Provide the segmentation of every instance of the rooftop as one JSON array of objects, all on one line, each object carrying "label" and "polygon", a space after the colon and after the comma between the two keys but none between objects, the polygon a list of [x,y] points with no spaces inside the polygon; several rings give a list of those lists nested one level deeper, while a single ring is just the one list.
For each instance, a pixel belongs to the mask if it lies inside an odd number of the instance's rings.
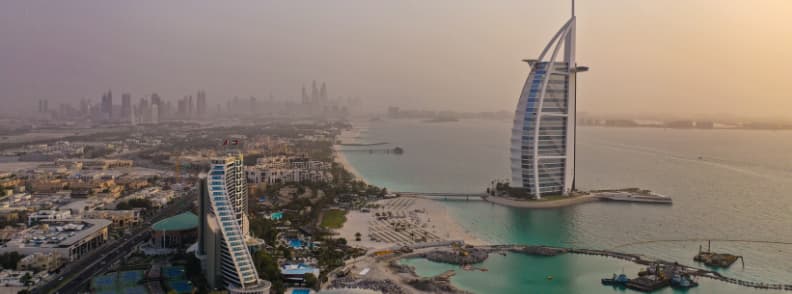
[{"label": "rooftop", "polygon": [[156,223],[151,228],[156,231],[179,231],[193,229],[198,226],[198,216],[191,212],[187,212],[162,220]]},{"label": "rooftop", "polygon": [[33,227],[21,232],[16,238],[6,243],[5,246],[11,248],[35,247],[46,248],[58,248],[74,244],[103,228],[107,227],[113,222],[103,219],[82,219],[80,220],[44,220],[41,225]]}]

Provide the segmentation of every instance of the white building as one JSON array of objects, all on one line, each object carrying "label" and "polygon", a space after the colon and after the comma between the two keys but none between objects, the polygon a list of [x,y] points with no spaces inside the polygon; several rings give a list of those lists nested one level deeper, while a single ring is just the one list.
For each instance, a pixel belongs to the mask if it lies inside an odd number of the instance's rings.
[{"label": "white building", "polygon": [[555,35],[536,60],[524,60],[532,67],[520,96],[514,118],[511,143],[511,166],[512,178],[510,186],[519,190],[532,197],[539,198],[543,195],[565,195],[574,190],[575,162],[576,102],[576,74],[589,68],[576,66],[575,47],[576,20],[573,3],[572,16]]},{"label": "white building", "polygon": [[37,223],[42,220],[62,220],[71,218],[71,211],[69,210],[55,211],[57,210],[40,210],[28,216],[28,227],[35,223]]},{"label": "white building", "polygon": [[71,220],[42,220],[40,225],[32,227],[20,232],[12,239],[0,246],[0,253],[15,252],[24,255],[39,253],[57,253],[69,261],[74,261],[105,243],[108,239],[108,228],[112,222],[104,219],[73,219]]},{"label": "white building", "polygon": [[249,183],[259,184],[263,183],[268,184],[298,182],[325,182],[332,181],[333,177],[330,171],[332,164],[328,162],[313,160],[303,157],[274,156],[259,159],[256,166],[246,167],[246,177]]},{"label": "white building", "polygon": [[199,228],[199,240],[196,255],[202,262],[202,267],[210,286],[214,288],[225,288],[231,293],[269,293],[271,282],[260,280],[249,249],[251,245],[248,241],[253,239],[249,234],[248,211],[247,207],[248,199],[243,159],[241,154],[211,160],[209,175],[202,175],[199,184],[200,197]]}]

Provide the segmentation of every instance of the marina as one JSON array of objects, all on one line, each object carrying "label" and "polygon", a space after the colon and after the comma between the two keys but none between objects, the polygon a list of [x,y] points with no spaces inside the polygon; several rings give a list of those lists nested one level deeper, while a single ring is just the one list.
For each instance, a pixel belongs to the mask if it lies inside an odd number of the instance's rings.
[{"label": "marina", "polygon": [[712,241],[708,240],[707,251],[703,251],[701,245],[699,246],[699,250],[697,254],[693,259],[694,261],[703,263],[708,266],[712,267],[727,268],[729,267],[739,259],[742,263],[743,269],[745,266],[744,260],[742,256],[738,256],[726,253],[717,253],[711,251],[711,242]]},{"label": "marina", "polygon": [[[472,250],[490,253],[516,253],[537,256],[555,256],[567,254],[587,255],[614,258],[645,266],[644,270],[639,271],[637,277],[631,279],[625,274],[615,275],[611,278],[604,278],[600,280],[603,285],[621,287],[643,292],[652,292],[667,287],[671,287],[675,289],[687,289],[699,286],[698,278],[704,278],[751,288],[762,289],[792,291],[792,284],[754,282],[727,277],[715,271],[684,265],[674,262],[648,258],[641,255],[605,250],[571,248],[550,246],[512,245],[462,246],[459,241],[449,244],[414,244],[420,249],[412,250],[391,250],[386,254],[376,254],[377,258],[385,261],[402,259],[419,258],[426,258],[440,252],[462,252]],[[474,266],[466,263],[458,266],[467,271],[476,270]],[[451,263],[461,264],[452,260],[434,259],[435,262]],[[549,275],[546,280],[552,280],[553,276]]]}]

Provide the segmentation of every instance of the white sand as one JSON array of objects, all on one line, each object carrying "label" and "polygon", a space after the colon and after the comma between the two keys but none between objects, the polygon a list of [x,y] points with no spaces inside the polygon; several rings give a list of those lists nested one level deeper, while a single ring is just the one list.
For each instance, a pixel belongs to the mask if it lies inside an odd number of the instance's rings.
[{"label": "white sand", "polygon": [[[350,211],[347,215],[347,220],[342,228],[336,231],[352,245],[365,248],[374,249],[388,248],[397,245],[405,245],[414,242],[406,237],[408,233],[389,230],[390,226],[382,224],[395,221],[413,222],[417,225],[412,228],[418,236],[430,236],[428,241],[449,240],[463,240],[466,244],[481,245],[487,244],[456,223],[445,205],[437,201],[415,197],[402,197],[394,199],[381,200],[374,203],[385,205],[395,203],[405,205],[398,208],[384,208],[366,213],[358,211]],[[377,221],[375,214],[379,211],[391,211],[399,215],[404,214],[405,218],[393,218],[387,221]],[[389,236],[392,240],[374,241],[370,239],[371,234],[376,232]],[[355,241],[355,235],[358,231],[362,236],[361,241]],[[415,209],[421,211],[416,213]]]},{"label": "white sand", "polygon": [[[455,221],[444,204],[433,200],[417,197],[401,197],[394,199],[388,199],[374,202],[385,206],[389,203],[398,203],[397,207],[391,207],[379,209],[373,209],[368,213],[357,211],[349,211],[346,216],[347,220],[342,228],[336,231],[339,235],[347,240],[350,245],[372,249],[377,249],[412,243],[407,232],[392,232],[386,223],[396,221],[407,222],[414,226],[409,229],[420,236],[429,236],[429,241],[444,240],[463,240],[466,244],[479,245],[484,245],[488,243],[475,237]],[[335,160],[358,179],[365,181],[364,177],[350,164],[344,153],[339,151],[340,146],[334,145]],[[385,221],[377,221],[375,212],[389,211],[404,217],[395,218]],[[399,240],[383,241],[374,241],[369,237],[374,231],[390,235]],[[353,137],[360,134],[358,129],[342,134],[343,137]],[[358,232],[362,234],[361,241],[355,241],[355,236]]]},{"label": "white sand", "polygon": [[340,164],[358,180],[361,180],[365,182],[365,180],[359,172],[351,165],[343,152],[339,151],[339,145],[334,145],[335,161]]}]

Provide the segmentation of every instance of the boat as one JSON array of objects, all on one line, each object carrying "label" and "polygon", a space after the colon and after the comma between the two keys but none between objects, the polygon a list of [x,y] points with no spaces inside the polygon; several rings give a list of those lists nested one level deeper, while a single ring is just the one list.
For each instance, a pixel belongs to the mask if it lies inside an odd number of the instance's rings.
[{"label": "boat", "polygon": [[548,275],[547,278],[547,280],[553,280],[553,276],[552,275]]},{"label": "boat", "polygon": [[664,195],[653,193],[645,195],[640,194],[636,193],[622,192],[609,192],[605,193],[601,193],[599,196],[599,199],[611,201],[634,202],[647,203],[668,204],[672,204],[672,199],[669,197]]},{"label": "boat", "polygon": [[623,286],[627,284],[630,280],[625,274],[621,274],[617,276],[615,273],[612,278],[605,278],[601,279],[601,283],[604,285],[608,285]]},{"label": "boat", "polygon": [[692,288],[698,286],[698,283],[694,280],[688,275],[684,274],[682,275],[678,274],[674,274],[671,280],[671,286],[672,288],[681,289],[687,289]]}]

